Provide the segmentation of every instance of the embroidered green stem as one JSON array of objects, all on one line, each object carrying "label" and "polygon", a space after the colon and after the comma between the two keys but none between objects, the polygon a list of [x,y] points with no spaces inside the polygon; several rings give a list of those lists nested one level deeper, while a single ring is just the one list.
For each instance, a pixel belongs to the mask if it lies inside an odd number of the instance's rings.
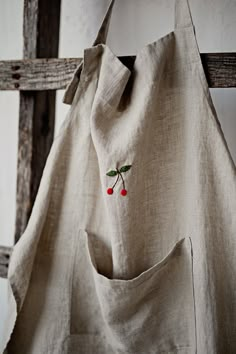
[{"label": "embroidered green stem", "polygon": [[116,181],[112,187],[113,190],[116,185],[119,179],[120,175],[119,173],[116,180]]},{"label": "embroidered green stem", "polygon": [[122,175],[120,171],[117,169],[117,171],[120,176],[122,180],[123,189],[125,189],[125,183]]}]

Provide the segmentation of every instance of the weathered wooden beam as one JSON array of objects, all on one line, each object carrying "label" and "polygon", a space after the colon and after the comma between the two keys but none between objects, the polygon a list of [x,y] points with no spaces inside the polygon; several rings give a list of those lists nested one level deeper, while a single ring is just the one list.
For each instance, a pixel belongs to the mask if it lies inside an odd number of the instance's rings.
[{"label": "weathered wooden beam", "polygon": [[[0,61],[0,90],[27,90],[31,91],[50,90],[64,89],[71,78],[74,71],[81,61],[81,58],[66,58],[62,59],[44,59]],[[201,58],[209,86],[210,87],[219,88],[236,87],[236,53],[202,53]],[[132,67],[135,56],[131,56],[127,57],[123,56],[118,58],[128,67]]]},{"label": "weathered wooden beam", "polygon": [[225,88],[236,87],[236,53],[204,53],[206,54],[201,54],[201,58],[203,65],[208,84],[210,88]]},{"label": "weathered wooden beam", "polygon": [[71,59],[41,59],[27,60],[5,61],[0,61],[0,90],[26,90],[30,91],[41,90],[53,90],[65,88],[73,73],[81,61],[81,59]]},{"label": "weathered wooden beam", "polygon": [[[24,231],[31,213],[32,207],[35,199],[45,163],[47,157],[53,140],[54,131],[55,109],[55,91],[34,92],[26,91],[20,91],[20,98],[19,128],[18,139],[18,159],[17,182],[15,241],[16,242]],[[24,43],[24,58],[28,59],[57,57],[58,53],[60,15],[60,0],[24,0],[24,23],[23,27]],[[16,89],[20,88],[19,78],[19,70],[15,64],[13,75],[14,85]],[[34,78],[34,72],[30,73]]]},{"label": "weathered wooden beam", "polygon": [[7,278],[7,274],[9,261],[12,250],[12,249],[13,248],[9,247],[0,246],[0,277],[3,278]]}]

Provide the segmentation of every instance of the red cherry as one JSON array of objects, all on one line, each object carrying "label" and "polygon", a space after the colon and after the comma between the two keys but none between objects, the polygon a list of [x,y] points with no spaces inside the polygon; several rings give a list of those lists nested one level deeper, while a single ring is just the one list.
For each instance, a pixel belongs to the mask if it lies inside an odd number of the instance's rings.
[{"label": "red cherry", "polygon": [[122,196],[126,196],[127,194],[127,190],[126,189],[122,189],[120,193]]},{"label": "red cherry", "polygon": [[112,195],[113,193],[113,188],[108,188],[107,190],[107,194]]}]

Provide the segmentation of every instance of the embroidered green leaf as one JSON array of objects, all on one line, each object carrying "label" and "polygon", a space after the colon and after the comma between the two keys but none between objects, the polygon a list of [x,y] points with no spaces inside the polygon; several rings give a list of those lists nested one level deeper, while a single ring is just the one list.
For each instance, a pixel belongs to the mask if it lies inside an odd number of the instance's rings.
[{"label": "embroidered green leaf", "polygon": [[117,171],[113,170],[110,171],[105,174],[108,176],[109,176],[113,177],[117,175]]},{"label": "embroidered green leaf", "polygon": [[127,166],[122,166],[119,171],[122,172],[126,172],[133,166],[131,165],[125,165]]}]

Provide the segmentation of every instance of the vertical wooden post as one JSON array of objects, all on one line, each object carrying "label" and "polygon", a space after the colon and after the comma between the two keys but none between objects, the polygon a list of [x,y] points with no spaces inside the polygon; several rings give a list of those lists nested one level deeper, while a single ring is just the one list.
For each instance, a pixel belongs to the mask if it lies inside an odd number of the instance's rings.
[{"label": "vertical wooden post", "polygon": [[[20,98],[19,126],[18,145],[17,191],[16,206],[16,214],[15,241],[16,243],[24,231],[28,221],[37,192],[45,163],[53,140],[54,132],[55,108],[55,103],[56,91],[20,91]],[[24,0],[24,22],[23,26],[24,44],[23,54],[25,59],[43,58],[58,57],[60,16],[60,0]]]}]

